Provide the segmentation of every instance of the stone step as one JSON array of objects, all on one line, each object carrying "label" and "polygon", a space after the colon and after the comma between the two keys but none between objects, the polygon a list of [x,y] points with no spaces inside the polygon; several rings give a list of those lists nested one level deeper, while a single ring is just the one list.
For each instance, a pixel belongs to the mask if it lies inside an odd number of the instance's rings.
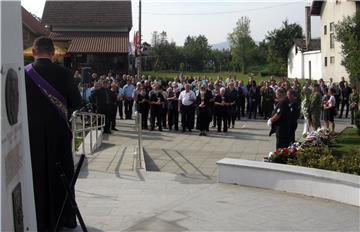
[{"label": "stone step", "polygon": [[114,146],[94,153],[93,155],[88,155],[86,161],[83,166],[83,170],[86,169],[89,171],[95,171],[111,173],[118,173],[124,171],[134,171],[136,163],[135,146]]}]

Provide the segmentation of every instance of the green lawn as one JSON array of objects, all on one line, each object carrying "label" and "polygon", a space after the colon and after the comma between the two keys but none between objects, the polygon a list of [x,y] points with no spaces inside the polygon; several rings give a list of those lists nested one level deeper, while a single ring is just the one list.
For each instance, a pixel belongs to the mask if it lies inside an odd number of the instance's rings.
[{"label": "green lawn", "polygon": [[360,151],[360,137],[358,133],[356,128],[351,128],[349,127],[342,131],[335,139],[330,148],[334,155],[338,155],[341,156],[344,154],[355,154],[355,153]]},{"label": "green lawn", "polygon": [[[236,80],[241,80],[246,81],[250,78],[248,74],[243,74],[239,72],[216,72],[218,73],[210,72],[184,72],[183,75],[186,76],[190,76],[204,78],[202,77],[206,76],[211,80],[216,80],[218,76],[222,77],[223,81],[224,80],[229,77],[230,74],[234,76],[235,76]],[[156,78],[168,80],[172,80],[180,74],[180,72],[161,71],[155,72],[157,71],[144,71],[143,74],[145,75],[149,75],[154,78]],[[259,84],[259,81],[264,80],[268,80],[271,78],[268,76],[263,76],[265,77],[259,76],[254,76],[254,78]],[[276,77],[274,77],[275,80],[279,80],[282,78]]]}]

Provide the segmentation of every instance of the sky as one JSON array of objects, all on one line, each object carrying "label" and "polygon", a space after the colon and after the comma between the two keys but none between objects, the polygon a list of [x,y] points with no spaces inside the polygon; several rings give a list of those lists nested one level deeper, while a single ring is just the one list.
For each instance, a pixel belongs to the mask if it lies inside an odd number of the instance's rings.
[{"label": "sky", "polygon": [[[168,36],[169,41],[174,41],[178,45],[183,45],[185,38],[189,35],[193,36],[202,35],[206,36],[210,44],[215,44],[227,41],[228,34],[232,32],[236,24],[237,20],[243,16],[249,17],[250,21],[251,35],[255,41],[262,41],[268,32],[280,27],[285,19],[288,19],[290,23],[297,23],[304,27],[305,23],[305,6],[310,5],[311,0],[233,0],[142,0],[142,31],[143,41],[151,42],[151,36],[153,31],[166,31]],[[42,16],[45,0],[21,0],[22,5],[29,11],[40,17]],[[130,33],[130,40],[132,40],[134,32],[138,30],[139,0],[132,0],[133,29]],[[319,37],[319,17],[312,17],[312,37]]]}]

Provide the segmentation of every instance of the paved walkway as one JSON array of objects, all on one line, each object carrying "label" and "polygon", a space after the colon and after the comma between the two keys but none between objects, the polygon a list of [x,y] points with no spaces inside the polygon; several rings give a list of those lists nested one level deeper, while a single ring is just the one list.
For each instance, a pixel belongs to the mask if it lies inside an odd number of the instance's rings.
[{"label": "paved walkway", "polygon": [[[325,200],[298,195],[233,185],[220,184],[216,182],[217,171],[215,162],[221,158],[228,157],[259,160],[274,148],[275,137],[267,137],[268,130],[264,121],[237,121],[237,128],[233,129],[227,134],[210,133],[209,137],[200,137],[197,133],[167,132],[144,132],[144,144],[149,168],[160,172],[145,172],[135,169],[134,154],[137,138],[132,121],[120,121],[118,125],[119,131],[104,139],[104,144],[94,155],[89,156],[76,185],[77,199],[85,221],[91,231],[186,231],[270,231],[288,230],[297,231],[359,231],[360,208]],[[346,121],[339,121],[338,126],[339,130],[345,126]],[[69,231],[81,231],[79,228]]]},{"label": "paved walkway", "polygon": [[[156,131],[143,131],[143,143],[145,154],[145,158],[148,170],[166,172],[180,174],[191,177],[196,176],[200,178],[216,180],[217,172],[216,161],[225,158],[235,158],[262,161],[264,156],[275,149],[275,135],[268,137],[269,130],[264,120],[244,120],[237,121],[234,129],[230,129],[228,133],[219,133],[213,128],[207,136],[199,136],[197,131],[183,133],[174,131],[170,132],[166,130],[162,132]],[[122,164],[119,169],[128,170],[133,167],[128,165],[133,162],[129,156],[123,156],[121,152],[132,153],[137,145],[137,135],[135,131],[134,122],[130,120],[120,120],[117,127],[119,131],[105,137],[102,149],[89,159],[90,170],[106,171],[117,167],[121,158],[126,160],[121,160]],[[349,125],[349,120],[338,120],[336,130],[340,131]],[[300,137],[303,129],[301,122],[297,131],[297,137]],[[96,159],[92,160],[94,156]]]}]

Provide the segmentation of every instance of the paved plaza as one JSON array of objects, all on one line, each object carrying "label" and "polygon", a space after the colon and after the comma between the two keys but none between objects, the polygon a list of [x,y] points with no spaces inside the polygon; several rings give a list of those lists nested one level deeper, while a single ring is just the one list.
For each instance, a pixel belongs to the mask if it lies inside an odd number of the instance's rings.
[{"label": "paved plaza", "polygon": [[[268,128],[263,120],[237,121],[236,128],[227,133],[219,134],[212,129],[207,137],[199,136],[197,132],[174,132],[144,131],[143,143],[148,171],[139,170],[135,168],[134,150],[137,143],[134,121],[120,120],[117,127],[120,130],[105,138],[102,146],[96,153],[88,156],[76,186],[77,200],[85,221],[91,231],[241,231],[359,231],[360,208],[332,201],[249,187],[217,183],[217,174],[216,161],[226,157],[261,161],[264,156],[274,149],[275,137],[268,137]],[[337,132],[348,125],[348,120],[337,121]],[[302,128],[301,124],[296,134],[300,135]],[[68,231],[80,231],[79,226],[77,229]]]}]

